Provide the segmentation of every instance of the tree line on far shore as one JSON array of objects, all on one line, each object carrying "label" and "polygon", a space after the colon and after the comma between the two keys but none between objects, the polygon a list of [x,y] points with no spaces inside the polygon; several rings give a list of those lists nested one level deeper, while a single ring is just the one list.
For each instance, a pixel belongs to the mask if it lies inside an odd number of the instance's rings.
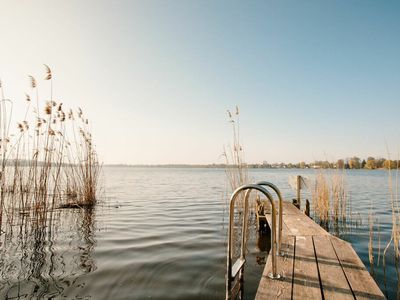
[{"label": "tree line on far shore", "polygon": [[[305,169],[309,168],[336,169],[397,169],[400,165],[400,160],[391,160],[383,158],[379,158],[369,157],[365,159],[361,159],[355,156],[353,157],[344,159],[340,159],[335,162],[323,161],[316,161],[309,163],[303,161],[298,163],[269,163],[265,161],[262,163],[243,163],[243,166],[250,168],[294,168]],[[168,168],[236,168],[237,164],[230,164],[222,163],[218,164],[214,163],[212,164],[167,164],[145,165],[114,164],[104,166],[113,167],[140,167],[153,168],[155,167]]]},{"label": "tree line on far shore", "polygon": [[[331,168],[348,169],[397,169],[400,165],[400,160],[392,160],[383,158],[379,158],[369,157],[365,159],[362,159],[356,156],[344,159],[339,159],[335,162],[323,161],[315,161],[311,163],[300,162],[298,163],[278,163],[270,164],[264,161],[262,165],[258,165],[258,167],[269,168],[302,168],[300,169],[309,168],[322,168],[327,169]],[[249,165],[249,167],[256,167],[256,165]]]}]

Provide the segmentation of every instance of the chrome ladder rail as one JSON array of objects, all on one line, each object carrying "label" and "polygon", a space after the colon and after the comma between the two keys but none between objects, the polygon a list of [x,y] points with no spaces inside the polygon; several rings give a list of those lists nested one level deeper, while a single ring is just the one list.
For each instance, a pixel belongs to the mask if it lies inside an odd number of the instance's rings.
[{"label": "chrome ladder rail", "polygon": [[279,226],[278,229],[278,234],[277,251],[282,257],[284,254],[281,249],[282,241],[282,237],[283,217],[283,199],[280,190],[273,184],[269,182],[265,181],[261,181],[256,183],[257,185],[270,187],[277,194],[279,203],[278,214],[279,212],[278,221]]},{"label": "chrome ladder rail", "polygon": [[[251,190],[256,190],[262,193],[267,197],[271,204],[272,212],[271,246],[272,264],[272,273],[268,274],[269,278],[277,279],[281,277],[277,272],[276,257],[276,208],[271,194],[262,186],[255,184],[247,184],[249,185],[244,185],[236,189],[232,194],[230,200],[230,202],[228,236],[227,257],[226,293],[226,300],[236,299],[237,295],[241,292],[240,298],[243,298],[244,267],[246,259],[245,260],[246,237],[248,214],[248,201]],[[233,234],[234,216],[235,202],[239,194],[244,191],[246,191],[245,198],[245,207],[243,215],[241,251],[239,259],[232,265],[232,254]],[[236,278],[239,274],[239,279]]]}]

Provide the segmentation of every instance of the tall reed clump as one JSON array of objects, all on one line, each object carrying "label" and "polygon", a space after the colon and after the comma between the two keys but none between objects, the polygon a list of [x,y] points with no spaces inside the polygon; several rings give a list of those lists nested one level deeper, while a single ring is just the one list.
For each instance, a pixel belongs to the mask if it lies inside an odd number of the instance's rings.
[{"label": "tall reed clump", "polygon": [[39,94],[39,84],[33,76],[29,76],[31,92],[26,94],[26,108],[24,116],[17,123],[16,132],[11,134],[12,107],[14,102],[4,98],[4,86],[0,84],[1,93],[0,112],[1,165],[0,182],[1,191],[0,216],[0,224],[3,224],[2,219],[5,213],[10,222],[16,209],[22,214],[27,214],[38,222],[47,220],[47,213],[58,207],[86,207],[95,205],[100,168],[91,133],[88,119],[85,118],[81,109],[75,111],[65,109],[63,103],[54,99],[53,94],[53,75],[51,69],[45,64],[46,72],[44,85],[48,85],[47,101],[43,101]]},{"label": "tall reed clump", "polygon": [[224,148],[223,155],[225,160],[226,168],[226,173],[229,185],[232,191],[241,186],[249,182],[249,180],[247,164],[245,163],[244,152],[243,148],[240,142],[239,110],[238,105],[233,115],[228,109],[227,114],[228,112],[229,121],[232,125],[233,141],[233,145],[228,145],[228,150]]},{"label": "tall reed clump", "polygon": [[345,185],[345,175],[343,169],[336,169],[332,175],[331,179],[332,201],[333,210],[332,211],[332,215],[335,222],[340,220],[345,221],[348,214],[347,197]]},{"label": "tall reed clump", "polygon": [[0,153],[1,157],[0,176],[0,233],[1,235],[4,209],[5,196],[6,184],[6,174],[5,176],[6,170],[7,156],[9,145],[9,132],[10,122],[7,117],[12,111],[12,102],[4,97],[4,89],[1,79],[0,81],[1,100],[0,103]]},{"label": "tall reed clump", "polygon": [[[389,163],[388,170],[388,179],[389,197],[389,201],[391,210],[391,214],[392,228],[391,237],[385,248],[383,252],[383,266],[385,269],[386,263],[386,258],[387,252],[391,244],[393,244],[393,248],[395,259],[396,269],[398,269],[398,265],[400,257],[400,218],[399,195],[399,159],[397,162],[396,169],[392,170]],[[400,275],[397,271],[398,279],[398,284],[400,284]],[[393,177],[393,171],[395,171],[395,175]],[[398,288],[398,294],[400,291]]]},{"label": "tall reed clump", "polygon": [[[73,130],[74,134],[75,150],[68,153],[69,161],[74,161],[67,170],[74,176],[66,176],[67,184],[66,192],[70,199],[76,198],[80,199],[80,205],[87,206],[92,206],[96,200],[96,193],[98,189],[98,184],[100,173],[100,166],[95,148],[94,148],[92,135],[89,126],[89,121],[84,116],[82,109],[79,108],[76,117],[71,109],[67,117],[74,121],[74,126]],[[76,124],[79,124],[78,138],[75,133],[76,128]]]},{"label": "tall reed clump", "polygon": [[[249,181],[248,168],[244,156],[244,150],[241,144],[240,139],[239,112],[238,106],[236,106],[235,113],[233,114],[228,110],[229,121],[232,125],[233,139],[233,144],[224,149],[223,154],[225,161],[225,171],[228,184],[227,183],[226,199],[229,201],[231,193],[239,187],[250,182]],[[232,234],[234,238],[233,251],[235,255],[239,255],[239,251],[240,249],[239,244],[241,240],[240,236],[243,219],[242,219],[244,208],[244,192],[242,192],[236,200],[234,217],[235,223]],[[246,234],[246,238],[248,238],[250,225]],[[229,202],[227,202],[226,206],[229,210]],[[251,222],[251,218],[248,219],[249,225]]]},{"label": "tall reed clump", "polygon": [[317,174],[315,179],[315,183],[312,196],[313,196],[312,200],[313,208],[314,212],[318,218],[319,221],[324,223],[328,222],[329,218],[330,204],[330,189],[328,181],[322,171]]},{"label": "tall reed clump", "polygon": [[99,171],[99,165],[96,152],[93,147],[92,140],[92,136],[90,132],[86,132],[82,130],[82,137],[84,141],[83,146],[83,162],[81,165],[82,182],[81,184],[83,187],[82,196],[83,202],[87,205],[93,205],[96,200],[96,192],[98,187]]},{"label": "tall reed clump", "polygon": [[312,193],[312,205],[314,216],[324,227],[328,229],[332,222],[336,224],[340,222],[345,223],[348,215],[348,203],[345,185],[345,181],[344,170],[338,169],[331,174],[327,174],[322,170],[318,170],[316,175]]},{"label": "tall reed clump", "polygon": [[368,253],[370,265],[370,271],[371,275],[374,275],[374,261],[373,248],[374,230],[374,226],[373,215],[371,212],[368,217],[369,229],[369,236]]}]

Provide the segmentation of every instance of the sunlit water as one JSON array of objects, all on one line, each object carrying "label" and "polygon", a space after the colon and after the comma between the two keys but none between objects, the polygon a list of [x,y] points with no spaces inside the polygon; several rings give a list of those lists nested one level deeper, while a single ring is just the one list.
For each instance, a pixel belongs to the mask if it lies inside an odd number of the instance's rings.
[{"label": "sunlit water", "polygon": [[[94,210],[66,209],[56,211],[52,227],[32,231],[23,226],[23,222],[16,222],[11,231],[0,235],[0,299],[8,298],[127,299],[223,299],[225,295],[225,283],[227,218],[225,193],[226,189],[225,171],[220,169],[180,168],[136,168],[104,167],[104,197]],[[372,202],[375,215],[379,222],[381,252],[389,239],[391,228],[391,216],[388,198],[388,177],[385,171],[360,171],[346,172],[346,182],[352,203],[353,225],[340,232],[340,236],[351,243],[369,269],[368,250],[369,235],[368,216]],[[248,299],[254,298],[269,248],[264,236],[260,239],[253,226],[248,247],[249,253],[245,276],[245,294]],[[255,169],[250,171],[252,180],[267,180],[276,184],[281,190],[285,198],[289,200],[296,195],[288,183],[288,176],[300,174],[313,178],[316,172],[310,170],[286,170]],[[392,299],[396,299],[397,275],[394,265],[393,250],[390,246],[387,256],[387,281],[385,286],[382,266],[375,268],[376,278],[381,288]],[[375,261],[378,260],[378,235],[374,235]]]}]

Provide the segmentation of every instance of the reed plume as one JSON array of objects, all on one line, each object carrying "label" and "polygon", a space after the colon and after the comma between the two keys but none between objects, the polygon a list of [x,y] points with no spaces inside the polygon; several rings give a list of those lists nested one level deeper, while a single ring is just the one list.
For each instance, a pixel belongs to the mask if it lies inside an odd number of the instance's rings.
[{"label": "reed plume", "polygon": [[346,190],[344,170],[339,168],[330,173],[325,173],[325,171],[321,169],[317,171],[312,191],[312,203],[313,213],[315,217],[324,228],[328,229],[333,224],[336,228],[339,223],[345,225],[347,217],[349,216],[349,203]]},{"label": "reed plume", "polygon": [[[4,98],[4,88],[1,84],[0,121],[0,156],[1,160],[0,173],[0,233],[5,215],[7,222],[12,222],[14,213],[18,211],[38,223],[43,224],[52,219],[53,210],[58,207],[91,207],[96,203],[100,168],[88,120],[83,118],[83,109],[78,109],[79,119],[75,120],[71,109],[67,119],[62,102],[54,101],[52,86],[53,75],[49,66],[45,65],[46,75],[44,79],[50,81],[50,100],[45,102],[41,109],[38,84],[33,76],[29,76],[30,87],[36,91],[36,108],[31,108],[31,96],[26,93],[26,112],[23,119],[16,123],[16,134],[9,134],[13,102]],[[40,111],[44,113],[42,118]]]}]

